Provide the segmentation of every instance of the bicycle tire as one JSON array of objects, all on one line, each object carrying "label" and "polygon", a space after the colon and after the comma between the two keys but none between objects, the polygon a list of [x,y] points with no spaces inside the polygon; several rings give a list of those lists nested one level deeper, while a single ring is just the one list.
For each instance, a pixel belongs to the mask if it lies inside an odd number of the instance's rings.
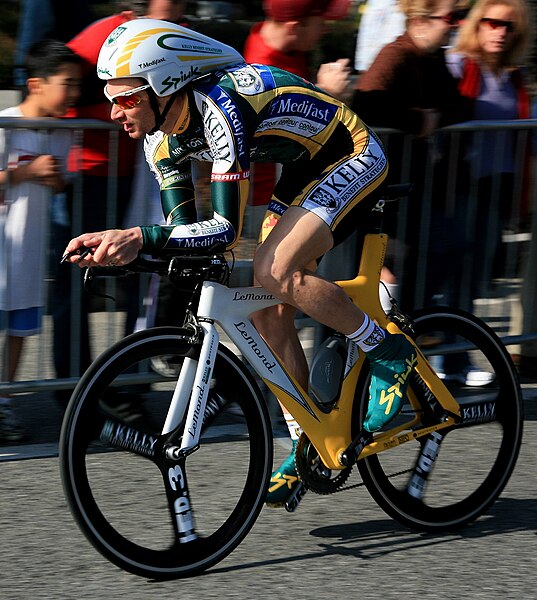
[{"label": "bicycle tire", "polygon": [[[523,400],[518,378],[509,355],[500,340],[491,328],[471,314],[456,309],[435,307],[421,311],[414,316],[415,338],[432,363],[439,363],[440,347],[435,342],[448,340],[448,347],[462,351],[443,355],[443,373],[446,384],[468,414],[476,415],[475,424],[457,425],[445,431],[445,437],[426,437],[358,461],[359,471],[368,490],[374,499],[385,512],[400,523],[414,530],[432,532],[457,530],[486,512],[505,487],[515,466],[522,438],[523,424]],[[495,378],[485,387],[470,387],[455,371],[449,378],[445,365],[459,361],[469,362]],[[419,470],[418,459],[428,439],[438,454],[427,480],[423,489],[415,492],[415,468]],[[480,412],[492,406],[489,402],[493,402],[496,410],[495,421],[481,422]],[[361,415],[365,414],[367,404],[369,377],[360,391]],[[400,418],[409,418],[410,405],[405,405]]]},{"label": "bicycle tire", "polygon": [[[182,544],[177,531],[178,512],[168,497],[169,460],[157,440],[154,456],[146,457],[131,444],[126,451],[108,432],[116,425],[132,433],[132,426],[109,413],[111,400],[143,401],[137,409],[143,416],[136,418],[135,431],[144,432],[160,441],[165,414],[177,379],[177,373],[162,373],[162,361],[165,357],[172,372],[181,369],[183,356],[197,354],[200,349],[189,342],[190,331],[177,328],[165,327],[141,331],[123,339],[98,358],[84,375],[74,391],[63,421],[60,439],[60,467],[66,498],[77,523],[90,542],[110,561],[126,571],[154,579],[167,579],[191,575],[207,569],[223,559],[241,542],[253,525],[263,505],[272,467],[272,430],[265,402],[254,379],[242,362],[222,344],[218,348],[213,378],[215,383],[208,396],[219,400],[219,411],[206,411],[199,448],[187,457],[182,464],[188,485],[197,538]],[[131,378],[129,383],[117,385],[121,376]]]}]

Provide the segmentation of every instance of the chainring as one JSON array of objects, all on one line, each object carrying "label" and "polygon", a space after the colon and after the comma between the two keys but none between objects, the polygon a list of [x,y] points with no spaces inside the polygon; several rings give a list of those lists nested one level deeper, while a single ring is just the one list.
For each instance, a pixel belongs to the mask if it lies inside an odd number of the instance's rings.
[{"label": "chainring", "polygon": [[307,488],[315,493],[322,495],[328,495],[337,492],[348,479],[352,470],[352,465],[341,470],[333,472],[324,466],[315,448],[306,435],[302,433],[298,441],[295,452],[295,464],[298,476]]}]

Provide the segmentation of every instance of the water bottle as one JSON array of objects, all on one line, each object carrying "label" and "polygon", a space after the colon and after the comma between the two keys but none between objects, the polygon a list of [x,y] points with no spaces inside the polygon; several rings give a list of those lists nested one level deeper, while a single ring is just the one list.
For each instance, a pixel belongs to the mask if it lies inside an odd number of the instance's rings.
[{"label": "water bottle", "polygon": [[321,407],[325,407],[336,401],[339,395],[343,377],[347,356],[347,341],[345,336],[336,333],[322,343],[316,353],[311,364],[309,380],[309,391],[310,395]]}]

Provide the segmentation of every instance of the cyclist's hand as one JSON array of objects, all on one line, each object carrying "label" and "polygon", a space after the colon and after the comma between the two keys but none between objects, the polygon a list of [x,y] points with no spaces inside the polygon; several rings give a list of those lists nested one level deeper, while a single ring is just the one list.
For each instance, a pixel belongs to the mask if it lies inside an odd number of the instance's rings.
[{"label": "cyclist's hand", "polygon": [[[117,229],[84,234],[70,241],[64,253],[65,260],[78,264],[81,268],[95,266],[121,266],[132,262],[137,256],[143,245],[141,230],[138,226],[130,229],[121,230]],[[83,252],[88,248],[92,250],[87,253]]]}]

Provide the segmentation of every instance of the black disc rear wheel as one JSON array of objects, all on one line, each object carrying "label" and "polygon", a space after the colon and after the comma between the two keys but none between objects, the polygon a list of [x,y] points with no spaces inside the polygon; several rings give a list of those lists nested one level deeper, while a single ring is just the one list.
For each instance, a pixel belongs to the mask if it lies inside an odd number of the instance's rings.
[{"label": "black disc rear wheel", "polygon": [[[418,314],[415,319],[416,341],[461,406],[466,420],[462,424],[358,461],[359,469],[365,484],[375,500],[394,519],[416,530],[432,531],[457,529],[484,513],[502,492],[514,468],[521,443],[523,423],[523,407],[521,390],[510,358],[504,346],[491,329],[472,315],[459,310],[435,308]],[[367,383],[362,389],[362,415],[367,403]],[[410,406],[406,405],[398,419],[409,419]]]}]

